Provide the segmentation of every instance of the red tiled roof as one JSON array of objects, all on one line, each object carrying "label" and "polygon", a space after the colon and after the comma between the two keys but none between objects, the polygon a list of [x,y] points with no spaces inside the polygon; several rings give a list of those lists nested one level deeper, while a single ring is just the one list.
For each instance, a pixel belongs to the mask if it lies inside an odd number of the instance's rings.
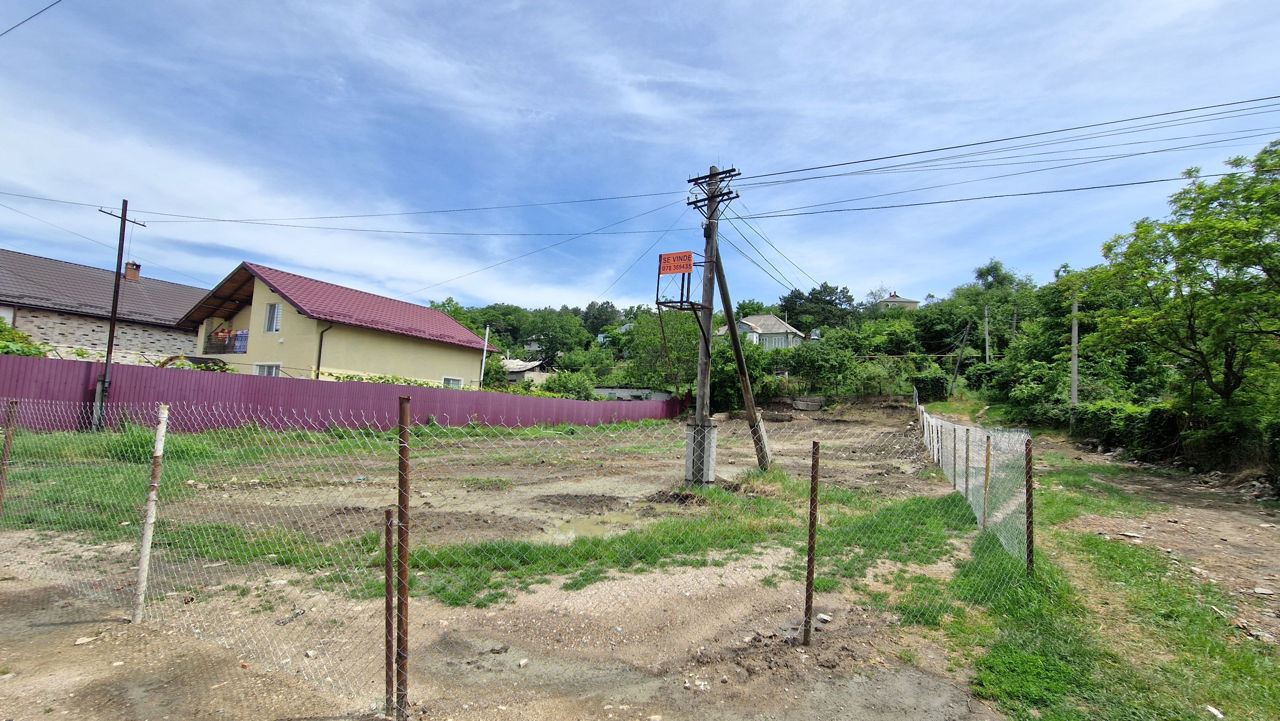
[{"label": "red tiled roof", "polygon": [[[440,310],[349,288],[256,264],[244,262],[210,293],[209,301],[197,306],[182,320],[196,324],[208,316],[230,314],[231,306],[248,300],[243,291],[244,270],[261,280],[290,303],[304,316],[319,320],[380,331],[479,350],[485,347],[484,341],[473,332]],[[499,350],[490,345],[489,351]],[[207,310],[216,306],[221,301],[216,310]]]}]

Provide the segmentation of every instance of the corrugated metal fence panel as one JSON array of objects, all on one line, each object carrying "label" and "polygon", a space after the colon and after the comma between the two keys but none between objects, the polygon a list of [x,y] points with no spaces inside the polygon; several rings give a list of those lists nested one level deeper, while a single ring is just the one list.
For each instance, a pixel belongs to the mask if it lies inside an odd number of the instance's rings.
[{"label": "corrugated metal fence panel", "polygon": [[[441,425],[464,425],[471,422],[512,427],[564,423],[591,425],[616,421],[673,418],[685,408],[683,400],[653,401],[577,401],[449,389],[257,376],[139,366],[117,365],[112,368],[111,403],[135,406],[158,403],[276,409],[282,415],[341,419],[344,424],[386,427],[394,425],[400,395],[411,397],[414,423],[425,423],[431,418]],[[0,355],[0,398],[36,399],[50,401],[92,402],[96,379],[105,366],[94,362]],[[219,414],[211,413],[201,425],[217,427]],[[196,428],[174,428],[178,430],[200,430]]]}]

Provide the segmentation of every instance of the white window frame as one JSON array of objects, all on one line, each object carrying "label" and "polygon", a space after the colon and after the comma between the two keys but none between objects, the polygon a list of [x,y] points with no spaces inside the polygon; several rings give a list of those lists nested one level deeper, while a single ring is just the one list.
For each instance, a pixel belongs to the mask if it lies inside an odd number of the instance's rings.
[{"label": "white window frame", "polygon": [[[265,377],[283,377],[282,364],[278,362],[273,363],[253,363],[254,375]],[[262,371],[274,368],[274,373]]]},{"label": "white window frame", "polygon": [[264,333],[275,333],[280,331],[280,327],[282,312],[282,303],[268,303],[266,306],[266,315],[264,325]]},{"label": "white window frame", "polygon": [[[443,376],[442,379],[442,387],[447,388],[462,389],[464,386],[464,379],[459,377]],[[456,385],[451,385],[449,381],[456,381]]]}]

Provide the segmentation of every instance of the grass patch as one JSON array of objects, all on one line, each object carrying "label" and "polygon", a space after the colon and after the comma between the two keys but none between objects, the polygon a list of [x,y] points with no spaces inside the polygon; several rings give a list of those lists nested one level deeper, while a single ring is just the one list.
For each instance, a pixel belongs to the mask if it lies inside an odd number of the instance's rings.
[{"label": "grass patch", "polygon": [[1160,506],[1125,490],[1093,478],[1089,471],[1073,468],[1043,472],[1038,478],[1041,488],[1035,499],[1036,522],[1048,526],[1056,525],[1086,514],[1113,517],[1137,517],[1158,510]]},{"label": "grass patch", "polygon": [[[939,401],[926,404],[926,410],[932,414],[943,414],[962,419],[969,423],[981,425],[1003,425],[1008,411],[1008,405],[996,402],[994,404],[978,398],[954,398],[946,401]],[[979,414],[984,407],[988,409],[979,418]]]},{"label": "grass patch", "polygon": [[818,530],[818,564],[826,574],[845,579],[860,580],[877,560],[884,559],[901,564],[929,565],[942,559],[955,550],[950,539],[976,528],[976,519],[962,495],[954,494],[935,498],[916,497],[884,506],[872,512],[859,515],[833,513],[829,522]]},{"label": "grass patch", "polygon": [[513,482],[509,479],[498,477],[465,477],[462,481],[463,486],[474,490],[501,490],[510,487]]},{"label": "grass patch", "polygon": [[1273,646],[1245,639],[1208,605],[1230,603],[1217,588],[1181,577],[1163,555],[1142,547],[1106,541],[1091,535],[1073,534],[1069,547],[1118,590],[1130,623],[1151,631],[1143,649],[1119,649],[1105,636],[1106,630],[1087,609],[1063,572],[1045,557],[1037,556],[1037,576],[1028,578],[1020,560],[1010,557],[991,534],[984,533],[976,540],[973,558],[961,564],[950,588],[955,597],[985,611],[983,619],[972,613],[956,613],[946,626],[949,638],[984,648],[975,663],[974,692],[995,701],[1016,720],[1045,719],[1050,721],[1204,719],[1206,705],[1213,705],[1232,718],[1265,720],[1280,717],[1280,674]]}]

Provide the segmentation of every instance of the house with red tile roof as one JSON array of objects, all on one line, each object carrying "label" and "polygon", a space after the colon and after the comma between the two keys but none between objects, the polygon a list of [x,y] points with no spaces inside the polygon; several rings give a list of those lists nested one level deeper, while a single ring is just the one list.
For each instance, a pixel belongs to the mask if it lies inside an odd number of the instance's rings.
[{"label": "house with red tile roof", "polygon": [[485,341],[440,310],[333,284],[244,261],[181,318],[180,325],[198,330],[202,356],[218,358],[240,371],[259,375],[328,379],[351,375],[399,376],[457,388],[478,386]]}]

